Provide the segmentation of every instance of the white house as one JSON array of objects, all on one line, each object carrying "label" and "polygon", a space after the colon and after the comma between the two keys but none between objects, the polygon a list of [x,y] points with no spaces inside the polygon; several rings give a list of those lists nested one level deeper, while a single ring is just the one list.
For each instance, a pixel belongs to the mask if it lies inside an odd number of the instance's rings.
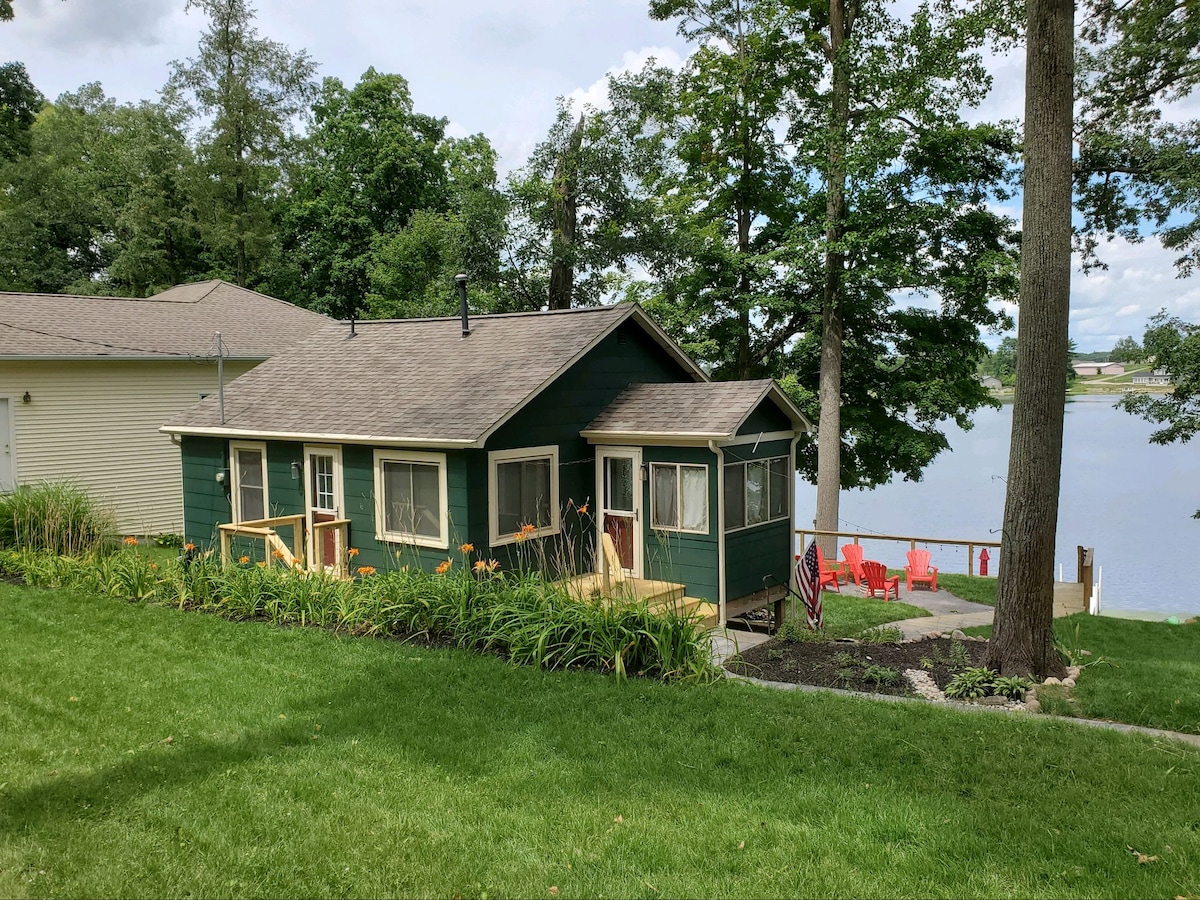
[{"label": "white house", "polygon": [[163,422],[218,389],[217,332],[221,334],[223,378],[227,382],[328,324],[327,317],[219,280],[178,286],[146,299],[0,292],[0,489],[42,481],[71,480],[111,506],[122,533],[150,534],[183,531],[179,448],[158,430]]},{"label": "white house", "polygon": [[1142,386],[1157,386],[1172,385],[1172,380],[1165,370],[1161,369],[1156,369],[1151,372],[1147,371],[1134,374],[1131,379],[1132,384]]},{"label": "white house", "polygon": [[1071,366],[1078,377],[1103,375],[1112,376],[1120,376],[1125,374],[1125,366],[1118,362],[1074,361]]}]

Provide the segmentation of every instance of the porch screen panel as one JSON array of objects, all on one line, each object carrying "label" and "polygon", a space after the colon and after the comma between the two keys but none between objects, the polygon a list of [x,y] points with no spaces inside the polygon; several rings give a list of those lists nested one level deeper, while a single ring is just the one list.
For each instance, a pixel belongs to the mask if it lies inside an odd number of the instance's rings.
[{"label": "porch screen panel", "polygon": [[261,450],[236,449],[240,518],[243,521],[257,520],[266,518],[264,480],[264,460]]},{"label": "porch screen panel", "polygon": [[746,525],[760,524],[766,520],[767,497],[768,487],[768,469],[764,462],[755,461],[747,463],[745,467],[746,489]]},{"label": "porch screen panel", "polygon": [[496,469],[497,514],[498,530],[501,535],[518,532],[526,525],[543,527],[551,523],[551,459],[547,457],[498,463]]},{"label": "porch screen panel", "polygon": [[789,506],[788,501],[790,482],[787,461],[786,457],[778,457],[770,460],[769,514],[772,520],[779,519],[787,517]]},{"label": "porch screen panel", "polygon": [[682,476],[682,520],[681,527],[685,530],[703,532],[708,530],[708,511],[707,507],[708,487],[707,469],[703,467],[681,466]]},{"label": "porch screen panel", "polygon": [[395,534],[411,534],[438,539],[441,533],[439,520],[440,496],[439,470],[437,465],[387,461],[382,462],[382,477],[384,496],[384,531]]}]

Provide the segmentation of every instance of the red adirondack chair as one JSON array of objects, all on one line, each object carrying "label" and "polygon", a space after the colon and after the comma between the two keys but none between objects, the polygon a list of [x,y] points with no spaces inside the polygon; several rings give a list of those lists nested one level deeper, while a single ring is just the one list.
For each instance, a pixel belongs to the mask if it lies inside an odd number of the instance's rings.
[{"label": "red adirondack chair", "polygon": [[832,585],[834,590],[840,593],[839,576],[845,577],[845,567],[841,562],[827,563],[819,545],[816,547],[818,566],[820,573],[820,584],[823,589],[827,584]]},{"label": "red adirondack chair", "polygon": [[862,547],[857,544],[845,544],[841,549],[847,573],[847,582],[852,578],[857,587],[864,577],[862,572],[863,552]]},{"label": "red adirondack chair", "polygon": [[889,593],[894,594],[894,598],[898,600],[899,575],[888,576],[886,566],[880,562],[865,559],[862,564],[862,570],[865,577],[864,594],[875,597],[877,591],[883,591],[885,603],[887,602]]},{"label": "red adirondack chair", "polygon": [[930,566],[931,553],[924,549],[912,549],[907,554],[908,564],[905,568],[906,587],[910,592],[914,583],[928,583],[932,592],[936,592],[938,568]]}]

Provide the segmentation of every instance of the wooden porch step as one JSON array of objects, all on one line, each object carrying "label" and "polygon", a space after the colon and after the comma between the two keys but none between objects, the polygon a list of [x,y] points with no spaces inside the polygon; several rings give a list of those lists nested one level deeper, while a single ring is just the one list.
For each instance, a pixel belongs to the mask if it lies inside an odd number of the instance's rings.
[{"label": "wooden porch step", "polygon": [[677,598],[650,604],[650,611],[663,611],[670,610],[683,615],[694,614],[702,617],[701,624],[705,629],[716,627],[719,621],[719,609],[717,605],[698,598],[686,597],[681,595]]}]

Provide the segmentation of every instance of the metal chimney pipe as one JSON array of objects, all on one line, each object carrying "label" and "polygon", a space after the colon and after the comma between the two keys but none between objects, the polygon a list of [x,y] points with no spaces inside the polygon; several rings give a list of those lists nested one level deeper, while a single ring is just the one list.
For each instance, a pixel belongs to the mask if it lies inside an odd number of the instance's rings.
[{"label": "metal chimney pipe", "polygon": [[465,337],[470,334],[468,311],[468,302],[466,285],[467,283],[467,274],[459,274],[455,276],[455,280],[460,300],[460,308],[462,327],[462,336]]}]

